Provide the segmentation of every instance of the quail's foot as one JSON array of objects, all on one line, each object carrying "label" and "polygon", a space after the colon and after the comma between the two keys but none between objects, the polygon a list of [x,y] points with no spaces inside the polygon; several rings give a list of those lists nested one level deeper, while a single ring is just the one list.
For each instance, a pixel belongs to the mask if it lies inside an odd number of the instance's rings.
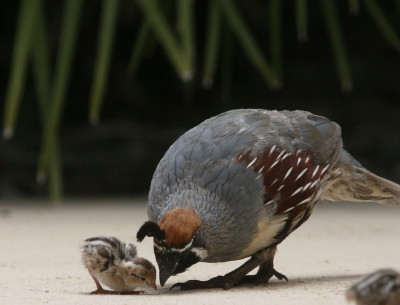
[{"label": "quail's foot", "polygon": [[240,284],[240,280],[248,273],[254,269],[262,263],[259,257],[254,256],[242,265],[236,269],[230,272],[223,276],[218,276],[207,281],[191,280],[184,283],[177,283],[172,286],[171,289],[175,288],[179,288],[182,290],[205,289],[216,288],[221,288],[225,290],[231,289],[231,288]]},{"label": "quail's foot", "polygon": [[273,268],[273,263],[274,262],[270,261],[269,262],[263,263],[260,267],[256,275],[247,275],[240,280],[240,284],[267,284],[270,279],[270,278],[274,276],[280,280],[286,280],[288,283],[288,278],[284,275],[277,271]]},{"label": "quail's foot", "polygon": [[180,288],[180,290],[185,290],[204,289],[221,288],[226,290],[234,286],[235,284],[228,281],[225,276],[218,276],[216,277],[206,281],[194,280],[190,280],[186,282],[182,283],[177,283],[172,286],[171,286],[170,290],[174,289],[175,288]]}]

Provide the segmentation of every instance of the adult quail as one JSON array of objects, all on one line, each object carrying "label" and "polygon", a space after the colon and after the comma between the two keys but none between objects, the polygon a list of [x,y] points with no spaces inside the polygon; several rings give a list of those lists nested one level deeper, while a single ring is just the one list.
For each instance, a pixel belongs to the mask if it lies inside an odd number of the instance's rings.
[{"label": "adult quail", "polygon": [[[147,212],[150,220],[144,223],[137,233],[138,242],[146,236],[154,236],[154,250],[159,269],[160,282],[162,287],[170,276],[180,273],[197,262],[222,262],[251,257],[246,263],[228,274],[205,281],[190,281],[173,285],[181,289],[211,288],[218,287],[227,289],[242,283],[266,283],[274,275],[280,279],[287,279],[273,268],[273,260],[277,245],[308,219],[319,200],[336,201],[373,201],[390,205],[400,205],[400,186],[375,175],[367,170],[343,149],[340,126],[326,118],[304,111],[270,111],[258,109],[244,109],[225,112],[207,120],[183,134],[168,150],[158,165],[151,183]],[[246,275],[259,265],[258,273],[252,276]]]},{"label": "adult quail", "polygon": [[356,305],[400,305],[400,273],[392,269],[380,269],[362,278],[353,285],[347,290],[346,295],[348,301],[354,301]]},{"label": "adult quail", "polygon": [[[136,247],[132,244],[127,244],[114,237],[94,237],[86,239],[81,248],[82,260],[83,264],[87,268],[95,283],[97,289],[90,294],[140,294],[144,291],[133,291],[139,287],[151,287],[156,289],[156,268],[146,259],[137,257]],[[101,282],[115,291],[112,291],[103,289],[100,283]]]}]

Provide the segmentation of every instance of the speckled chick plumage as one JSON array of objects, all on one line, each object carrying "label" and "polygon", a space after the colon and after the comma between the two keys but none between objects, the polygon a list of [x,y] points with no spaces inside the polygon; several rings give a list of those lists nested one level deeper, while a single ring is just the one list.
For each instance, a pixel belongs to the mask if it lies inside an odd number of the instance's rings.
[{"label": "speckled chick plumage", "polygon": [[346,293],[347,300],[353,302],[357,305],[400,305],[400,273],[392,269],[380,269],[363,277],[349,288]]},{"label": "speckled chick plumage", "polygon": [[156,281],[156,270],[153,264],[146,259],[138,257],[135,245],[131,244],[127,244],[114,237],[95,237],[86,239],[81,248],[82,260],[83,264],[88,270],[91,276],[92,276],[101,293],[102,288],[99,289],[100,282],[117,292],[129,292],[141,287],[149,287],[156,288],[155,279]]},{"label": "speckled chick plumage", "polygon": [[[318,200],[337,201],[373,201],[391,205],[400,205],[400,186],[371,173],[363,167],[347,152],[343,149],[340,126],[326,118],[304,111],[272,111],[257,109],[240,109],[226,112],[205,121],[183,134],[168,150],[157,166],[151,183],[147,213],[151,221],[157,224],[172,211],[178,209],[195,210],[201,223],[189,245],[186,240],[183,246],[192,248],[199,261],[212,262],[221,262],[240,259],[251,256],[260,251],[277,245],[309,218]],[[155,247],[159,250],[172,245],[164,245],[155,238]]]}]

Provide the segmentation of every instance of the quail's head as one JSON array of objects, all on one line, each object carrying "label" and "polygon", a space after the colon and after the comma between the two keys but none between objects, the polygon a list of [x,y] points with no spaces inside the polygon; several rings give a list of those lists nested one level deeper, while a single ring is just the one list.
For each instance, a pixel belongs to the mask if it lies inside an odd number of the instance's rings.
[{"label": "quail's head", "polygon": [[201,260],[201,254],[198,248],[194,247],[194,242],[195,236],[201,224],[201,221],[196,211],[189,209],[176,209],[169,212],[162,217],[159,224],[149,221],[142,225],[137,234],[138,241],[142,241],[145,236],[150,236],[154,238],[154,252],[159,268],[159,274],[161,286],[163,286],[170,276],[183,272],[188,268]]}]

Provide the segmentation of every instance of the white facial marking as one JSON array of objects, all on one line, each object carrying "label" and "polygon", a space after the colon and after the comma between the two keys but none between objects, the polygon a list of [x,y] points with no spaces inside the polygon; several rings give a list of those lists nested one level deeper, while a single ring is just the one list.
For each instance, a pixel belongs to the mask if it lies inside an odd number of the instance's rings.
[{"label": "white facial marking", "polygon": [[185,247],[181,248],[177,248],[173,247],[169,248],[162,247],[154,243],[154,247],[155,247],[161,251],[168,251],[181,253],[185,251],[191,247],[193,242],[193,237],[191,240]]},{"label": "white facial marking", "polygon": [[283,181],[287,178],[293,169],[293,167],[291,167],[287,172],[283,179]]},{"label": "white facial marking", "polygon": [[297,177],[295,180],[296,181],[304,175],[304,174],[308,169],[309,168],[305,168]]},{"label": "white facial marking", "polygon": [[302,187],[298,188],[295,192],[291,193],[293,194],[289,197],[291,197],[299,193],[299,191],[300,193],[303,188],[304,187]]},{"label": "white facial marking", "polygon": [[318,164],[314,171],[311,178],[313,178],[318,171],[320,166]]},{"label": "white facial marking", "polygon": [[195,253],[197,257],[199,257],[201,261],[204,260],[207,256],[208,258],[208,251],[206,249],[202,248],[198,247],[200,248],[192,248],[190,251]]},{"label": "white facial marking", "polygon": [[250,167],[256,162],[257,158],[256,156],[247,166],[246,169],[248,169]]}]

